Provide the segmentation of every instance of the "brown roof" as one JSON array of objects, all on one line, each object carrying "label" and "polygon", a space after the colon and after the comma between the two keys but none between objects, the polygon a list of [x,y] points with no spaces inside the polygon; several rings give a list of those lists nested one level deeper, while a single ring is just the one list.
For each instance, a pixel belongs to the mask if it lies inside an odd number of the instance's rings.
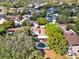
[{"label": "brown roof", "polygon": [[70,45],[79,45],[79,36],[76,34],[71,35],[70,33],[64,33],[65,38],[68,42]]},{"label": "brown roof", "polygon": [[21,30],[21,28],[10,28],[6,31],[16,31]]},{"label": "brown roof", "polygon": [[19,20],[20,16],[20,15],[11,16],[9,15],[5,18],[13,19],[18,18]]},{"label": "brown roof", "polygon": [[79,36],[75,33],[74,32],[71,36],[70,32],[65,29],[66,28],[66,24],[58,24],[60,28],[61,28],[64,33],[65,38],[68,42],[68,44],[73,45],[79,45]]}]

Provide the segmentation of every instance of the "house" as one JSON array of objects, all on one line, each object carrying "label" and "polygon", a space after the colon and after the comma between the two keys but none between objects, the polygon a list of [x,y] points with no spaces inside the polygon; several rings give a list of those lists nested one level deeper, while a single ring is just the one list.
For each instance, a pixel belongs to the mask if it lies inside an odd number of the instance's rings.
[{"label": "house", "polygon": [[72,35],[71,31],[66,31],[68,32],[64,32],[64,36],[68,43],[68,55],[73,56],[73,55],[78,56],[79,56],[79,37],[76,33],[72,32],[74,33]]},{"label": "house", "polygon": [[0,9],[0,14],[5,14],[6,16],[7,12],[7,9],[6,8],[1,6]]},{"label": "house", "polygon": [[64,37],[68,43],[68,46],[67,55],[74,56],[72,55],[79,56],[79,51],[78,53],[79,49],[79,37],[74,31],[70,29],[71,30],[66,30],[66,25],[62,24],[58,24],[58,25],[61,29],[63,31]]},{"label": "house", "polygon": [[1,24],[5,23],[3,22],[7,20],[5,20],[6,16],[7,10],[5,7],[0,7],[0,24]]},{"label": "house", "polygon": [[19,23],[20,19],[20,15],[7,15],[6,18],[14,21],[18,21]]},{"label": "house", "polygon": [[11,19],[13,20],[16,19],[14,20],[18,19],[19,20],[21,16],[22,15],[17,14],[18,12],[18,8],[14,7],[12,8],[11,9],[10,7],[9,12],[6,17],[7,19]]},{"label": "house", "polygon": [[8,36],[9,35],[11,35],[15,32],[18,32],[24,30],[21,28],[9,28],[7,31]]},{"label": "house", "polygon": [[32,37],[33,35],[35,42],[35,47],[38,49],[48,49],[48,47],[46,47],[45,43],[47,40],[48,36],[46,34],[45,36],[45,31],[44,26],[36,26],[38,27],[34,26],[31,28]]},{"label": "house", "polygon": [[17,10],[19,9],[16,8],[10,8],[9,11],[10,13],[17,14]]},{"label": "house", "polygon": [[3,18],[0,19],[0,24],[3,24],[5,22],[3,21],[7,21]]},{"label": "house", "polygon": [[51,22],[52,21],[56,19],[55,13],[56,9],[54,8],[48,8],[46,14],[46,20]]},{"label": "house", "polygon": [[18,14],[20,11],[21,13],[25,10],[24,9],[23,7],[19,7],[17,10]]}]

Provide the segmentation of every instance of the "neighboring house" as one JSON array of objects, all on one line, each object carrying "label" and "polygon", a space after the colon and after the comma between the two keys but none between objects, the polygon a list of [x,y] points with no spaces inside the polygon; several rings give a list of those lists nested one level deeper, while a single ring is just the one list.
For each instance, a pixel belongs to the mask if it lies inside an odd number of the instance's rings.
[{"label": "neighboring house", "polygon": [[6,16],[7,10],[5,7],[0,7],[0,24],[1,24],[5,23],[3,22],[7,20],[5,20]]},{"label": "neighboring house", "polygon": [[79,56],[79,37],[74,31],[70,29],[69,31],[67,30],[66,29],[66,25],[62,24],[58,24],[58,25],[61,29],[63,31],[64,37],[67,41],[68,42],[68,46],[67,55],[74,56],[72,55]]},{"label": "neighboring house", "polygon": [[0,24],[3,24],[5,22],[3,21],[7,21],[3,18],[0,19]]},{"label": "neighboring house", "polygon": [[46,14],[46,19],[47,21],[51,21],[55,19],[56,19],[56,16],[52,14],[54,14],[56,10],[53,8],[48,8]]},{"label": "neighboring house", "polygon": [[65,38],[68,42],[68,55],[73,56],[73,55],[78,56],[79,56],[79,36],[77,34],[70,30],[71,31],[64,31],[64,36]]},{"label": "neighboring house", "polygon": [[37,9],[46,5],[47,5],[47,2],[39,4],[37,3],[29,4],[28,7]]},{"label": "neighboring house", "polygon": [[9,35],[12,35],[14,32],[18,32],[24,29],[20,28],[9,28],[7,31],[8,36]]},{"label": "neighboring house", "polygon": [[9,11],[10,12],[14,14],[17,14],[17,10],[19,9],[15,8],[10,8]]},{"label": "neighboring house", "polygon": [[13,19],[11,20],[16,19],[14,20],[18,19],[19,20],[21,16],[16,14],[19,12],[18,11],[18,8],[10,8],[9,11],[8,15],[5,17],[8,19]]},{"label": "neighboring house", "polygon": [[16,27],[20,27],[22,25],[18,20],[14,20],[15,24]]},{"label": "neighboring house", "polygon": [[[72,34],[71,36],[68,37],[67,35],[66,39],[68,41],[68,44],[69,44],[69,49],[68,49],[69,55],[71,55],[72,56],[74,54],[75,56],[79,56],[79,37],[77,37],[76,35]],[[69,51],[70,50],[70,51]],[[71,54],[70,54],[71,53]]]},{"label": "neighboring house", "polygon": [[20,12],[21,14],[24,10],[24,8],[23,7],[19,7],[17,10],[18,14]]},{"label": "neighboring house", "polygon": [[47,40],[48,36],[44,34],[46,33],[45,32],[44,27],[40,26],[35,27],[37,26],[35,26],[31,28],[31,32],[33,37],[34,37],[35,43],[35,47],[38,49],[48,49],[48,47],[46,47],[45,43]]},{"label": "neighboring house", "polygon": [[6,16],[7,13],[7,9],[4,7],[0,7],[0,14],[5,14]]},{"label": "neighboring house", "polygon": [[16,21],[16,19],[20,20],[20,15],[7,15],[6,18],[9,19],[13,19],[11,20],[15,19]]}]

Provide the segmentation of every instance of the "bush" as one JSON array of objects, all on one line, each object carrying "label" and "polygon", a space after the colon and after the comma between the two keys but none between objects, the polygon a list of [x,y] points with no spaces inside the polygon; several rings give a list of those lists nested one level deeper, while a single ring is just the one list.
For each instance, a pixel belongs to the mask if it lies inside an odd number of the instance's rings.
[{"label": "bush", "polygon": [[66,30],[70,30],[72,25],[71,24],[67,24],[66,29]]},{"label": "bush", "polygon": [[46,15],[46,10],[41,10],[40,13],[39,17],[40,16],[41,17],[45,17]]},{"label": "bush", "polygon": [[5,27],[4,28],[8,29],[9,28],[15,27],[15,25],[14,21],[10,20],[6,21],[1,25]]},{"label": "bush", "polygon": [[6,30],[3,26],[0,26],[0,34],[4,33]]},{"label": "bush", "polygon": [[40,25],[45,25],[47,22],[48,21],[44,18],[40,17],[36,19],[36,22]]},{"label": "bush", "polygon": [[32,16],[31,15],[30,20],[36,21],[36,19],[40,16],[34,15],[36,16]]},{"label": "bush", "polygon": [[62,24],[67,23],[73,23],[73,19],[70,17],[65,15],[61,15],[59,16],[58,17],[57,22]]},{"label": "bush", "polygon": [[22,26],[27,26],[27,24],[28,23],[24,22],[23,21]]}]

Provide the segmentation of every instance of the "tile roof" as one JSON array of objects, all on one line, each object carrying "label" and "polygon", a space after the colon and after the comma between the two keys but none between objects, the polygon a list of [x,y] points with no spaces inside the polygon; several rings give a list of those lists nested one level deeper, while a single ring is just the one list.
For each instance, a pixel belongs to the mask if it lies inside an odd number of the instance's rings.
[{"label": "tile roof", "polygon": [[79,45],[79,36],[75,33],[73,31],[73,34],[69,33],[71,32],[65,29],[66,27],[67,26],[63,24],[59,24],[59,26],[62,30],[64,34],[65,39],[67,40],[69,45]]},{"label": "tile roof", "polygon": [[79,45],[79,36],[76,34],[70,35],[72,34],[66,33],[64,35],[66,40],[67,40],[70,45]]}]

